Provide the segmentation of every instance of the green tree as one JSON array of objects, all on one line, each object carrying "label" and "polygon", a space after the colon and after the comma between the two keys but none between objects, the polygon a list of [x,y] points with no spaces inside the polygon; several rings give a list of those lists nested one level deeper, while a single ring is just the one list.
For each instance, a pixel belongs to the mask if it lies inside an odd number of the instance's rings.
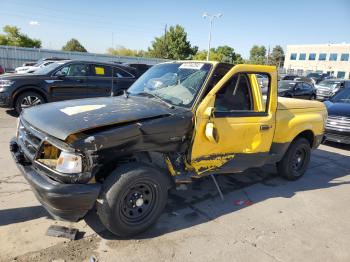
[{"label": "green tree", "polygon": [[146,56],[146,52],[143,50],[136,50],[127,48],[123,46],[118,46],[120,47],[114,48],[116,49],[110,48],[107,50],[108,54],[119,56],[129,56],[140,57],[144,57]]},{"label": "green tree", "polygon": [[[214,61],[225,62],[237,64],[242,63],[244,62],[240,54],[236,53],[235,54],[234,48],[233,48],[226,45],[224,46],[220,46],[216,48],[211,48],[210,51],[210,55],[209,60]],[[197,53],[193,58],[197,60],[206,60],[207,55],[207,51],[206,50],[202,50],[197,52]]]},{"label": "green tree", "polygon": [[7,25],[3,27],[3,32],[6,34],[0,34],[0,45],[16,46],[21,47],[40,48],[41,46],[41,41],[37,39],[34,39],[30,38],[26,35],[20,32],[20,28],[13,26]]},{"label": "green tree", "polygon": [[274,47],[271,53],[270,55],[269,53],[269,64],[274,65],[276,65],[278,67],[283,67],[285,58],[285,56],[283,48],[279,45],[278,45]]},{"label": "green tree", "polygon": [[250,60],[249,62],[253,64],[266,64],[266,50],[265,46],[261,46],[255,45],[251,48],[250,53]]},{"label": "green tree", "polygon": [[148,52],[149,56],[152,57],[181,60],[182,59],[188,59],[197,53],[198,49],[195,45],[192,47],[190,43],[187,39],[187,34],[184,28],[179,25],[174,26],[170,26],[169,30],[165,34],[160,37],[156,37],[152,43],[151,47],[149,47]]},{"label": "green tree", "polygon": [[72,51],[83,52],[87,52],[87,51],[83,45],[76,39],[73,38],[67,42],[62,48],[63,51]]}]

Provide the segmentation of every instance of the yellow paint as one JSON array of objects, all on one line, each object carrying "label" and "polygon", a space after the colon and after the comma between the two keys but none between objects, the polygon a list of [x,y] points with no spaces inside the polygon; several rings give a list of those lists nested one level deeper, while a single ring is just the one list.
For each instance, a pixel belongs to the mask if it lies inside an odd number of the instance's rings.
[{"label": "yellow paint", "polygon": [[[275,67],[269,66],[245,65],[236,65],[224,76],[202,101],[197,108],[195,122],[195,130],[192,143],[192,149],[189,161],[197,173],[201,173],[205,170],[211,170],[219,167],[231,160],[236,153],[250,153],[269,152],[273,138],[275,126],[275,113],[277,106],[277,76]],[[266,116],[245,117],[225,117],[219,118],[213,117],[209,117],[206,111],[208,107],[214,107],[216,94],[231,77],[241,72],[258,73],[265,73],[270,75],[271,81],[271,96],[267,114]],[[253,101],[253,108],[255,112],[262,112],[266,110],[263,105],[261,92],[255,76],[250,75],[249,80],[251,81]],[[212,123],[217,132],[218,140],[215,144],[206,136],[206,127],[208,122]],[[271,127],[265,131],[260,130],[261,125],[267,125]]]},{"label": "yellow paint", "polygon": [[177,174],[177,173],[170,160],[167,156],[165,159],[165,161],[169,171],[172,176],[176,176]]}]

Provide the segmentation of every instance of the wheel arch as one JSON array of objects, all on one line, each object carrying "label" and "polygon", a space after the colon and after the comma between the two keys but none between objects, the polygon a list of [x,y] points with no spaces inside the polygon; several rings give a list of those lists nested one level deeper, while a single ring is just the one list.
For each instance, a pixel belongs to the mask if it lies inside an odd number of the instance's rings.
[{"label": "wheel arch", "polygon": [[48,97],[46,93],[47,92],[45,92],[37,86],[31,85],[27,85],[29,86],[22,86],[13,94],[12,98],[12,102],[11,106],[14,107],[19,96],[25,92],[35,92],[39,94],[44,98],[45,102],[48,102]]}]

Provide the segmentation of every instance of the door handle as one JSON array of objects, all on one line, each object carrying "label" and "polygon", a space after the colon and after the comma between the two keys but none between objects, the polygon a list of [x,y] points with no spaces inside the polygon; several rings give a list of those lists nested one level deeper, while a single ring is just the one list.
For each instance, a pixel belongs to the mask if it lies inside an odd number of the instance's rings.
[{"label": "door handle", "polygon": [[260,127],[260,131],[266,131],[270,129],[271,128],[273,127],[270,125],[261,125]]}]

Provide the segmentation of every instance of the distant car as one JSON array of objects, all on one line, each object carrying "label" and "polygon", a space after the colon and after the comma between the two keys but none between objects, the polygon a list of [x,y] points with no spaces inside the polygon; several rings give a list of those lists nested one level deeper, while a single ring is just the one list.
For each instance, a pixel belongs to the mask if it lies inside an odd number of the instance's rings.
[{"label": "distant car", "polygon": [[0,75],[5,73],[5,69],[0,65]]},{"label": "distant car", "polygon": [[151,69],[152,65],[145,64],[129,63],[124,63],[123,65],[135,68],[137,71],[140,77],[143,73],[145,73],[150,67]]},{"label": "distant car", "polygon": [[36,70],[40,68],[46,67],[47,66],[55,62],[56,61],[43,61],[36,64],[32,66],[23,66],[15,68],[15,73],[20,74],[28,73],[32,73]]},{"label": "distant car", "polygon": [[83,61],[58,61],[37,70],[32,74],[13,74],[0,77],[0,107],[14,108],[19,113],[25,108],[48,102],[73,99],[99,97],[116,95],[121,93],[129,87],[137,78],[137,74],[136,69],[120,65],[104,63]]},{"label": "distant car", "polygon": [[306,82],[310,84],[314,84],[314,81],[311,79],[307,77],[296,75],[286,75],[282,77],[281,80],[289,80],[302,81]]},{"label": "distant car", "polygon": [[36,62],[28,62],[23,64],[23,66],[15,68],[15,73],[19,74],[26,73],[32,73],[36,70],[40,68],[44,67],[58,61],[66,61],[70,59],[59,58],[55,57],[51,57],[49,58],[43,58],[39,60]]},{"label": "distant car", "polygon": [[322,100],[326,100],[333,96],[339,91],[344,88],[350,88],[350,80],[336,79],[331,79],[327,80],[324,80],[319,83],[315,85],[317,97],[317,99]]},{"label": "distant car", "polygon": [[312,79],[313,83],[316,84],[317,84],[322,81],[326,79],[330,79],[334,77],[327,73],[310,73],[306,75],[306,77]]},{"label": "distant car", "polygon": [[283,97],[287,97],[303,99],[307,99],[312,100],[316,99],[316,93],[314,87],[309,83],[301,81],[286,80],[282,80],[278,82],[278,95]]},{"label": "distant car", "polygon": [[350,88],[346,88],[339,92],[329,100],[324,103],[328,111],[328,119],[326,125],[326,140],[341,143],[350,144]]}]

